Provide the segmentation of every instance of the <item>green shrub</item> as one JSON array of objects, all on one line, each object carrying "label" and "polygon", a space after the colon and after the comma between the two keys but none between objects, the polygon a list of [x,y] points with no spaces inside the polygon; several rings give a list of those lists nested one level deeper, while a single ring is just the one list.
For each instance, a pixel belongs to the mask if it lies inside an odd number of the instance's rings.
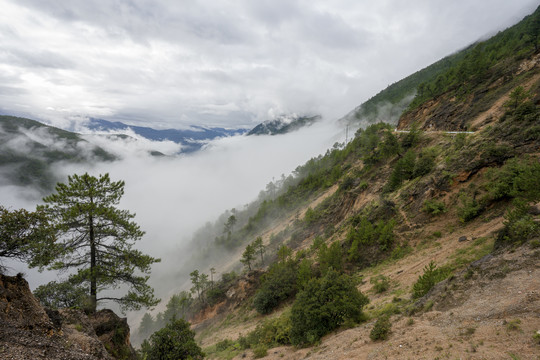
[{"label": "green shrub", "polygon": [[368,183],[366,181],[362,181],[358,186],[358,189],[361,191],[363,191],[367,189],[368,187]]},{"label": "green shrub", "polygon": [[409,150],[405,154],[402,158],[397,161],[389,178],[389,180],[384,189],[387,192],[391,192],[399,188],[403,181],[413,178],[415,167],[416,156],[413,151]]},{"label": "green shrub", "polygon": [[297,267],[294,261],[289,260],[284,262],[274,263],[270,268],[267,274],[263,277],[262,284],[253,299],[253,307],[261,314],[267,314],[277,307],[283,301],[293,296],[297,291]]},{"label": "green shrub", "polygon": [[521,326],[520,328],[521,320],[519,319],[515,319],[508,321],[506,324],[506,329],[509,331],[521,331]]},{"label": "green shrub", "polygon": [[205,292],[206,299],[209,306],[212,306],[225,299],[226,297],[226,289],[220,286],[208,289]]},{"label": "green shrub", "polygon": [[319,249],[318,254],[318,260],[319,264],[322,274],[326,274],[330,269],[340,272],[344,271],[343,270],[343,255],[341,245],[339,241],[336,241],[329,246],[328,248],[325,242]]},{"label": "green shrub", "polygon": [[346,191],[350,189],[354,186],[355,181],[354,177],[350,176],[346,176],[342,181],[340,185],[339,186],[339,191]]},{"label": "green shrub", "polygon": [[391,324],[389,316],[385,315],[379,317],[375,323],[370,333],[370,339],[374,341],[382,340],[386,340],[388,337],[390,333],[391,329]]},{"label": "green shrub", "polygon": [[412,247],[411,247],[407,244],[403,244],[405,245],[399,245],[395,247],[392,251],[391,256],[390,254],[391,259],[396,260],[400,259],[404,257],[413,251]]},{"label": "green shrub", "polygon": [[348,319],[358,322],[362,319],[362,307],[368,303],[369,299],[359,291],[351,278],[345,274],[341,275],[330,269],[323,278],[311,280],[303,291],[299,292],[291,310],[291,343],[294,345],[313,344],[326,334],[342,325]]},{"label": "green shrub", "polygon": [[320,217],[320,213],[318,211],[314,210],[310,207],[305,212],[304,220],[306,223],[306,224],[310,225],[316,222],[317,222]]},{"label": "green shrub", "polygon": [[462,206],[458,208],[457,212],[459,217],[462,222],[466,222],[470,221],[478,216],[483,211],[483,207],[475,198],[471,198],[466,196],[461,197]]},{"label": "green shrub", "polygon": [[495,245],[495,249],[503,245],[503,244],[522,243],[536,236],[540,235],[540,226],[528,212],[528,204],[522,200],[516,199],[514,201],[514,208],[510,209],[505,215],[504,228],[499,233]]},{"label": "green shrub", "polygon": [[313,242],[311,246],[311,250],[317,250],[325,243],[324,239],[320,236],[316,236],[313,241]]},{"label": "green shrub", "polygon": [[386,221],[380,220],[375,224],[371,223],[366,216],[360,216],[352,223],[357,225],[349,230],[346,241],[351,244],[348,253],[348,259],[351,261],[356,261],[362,256],[362,245],[371,245],[378,244],[381,251],[389,250],[392,246],[395,238],[393,231],[395,226],[395,220]]},{"label": "green shrub", "polygon": [[432,151],[423,151],[418,158],[415,164],[413,175],[414,178],[423,176],[429,174],[433,169],[435,165],[435,157]]},{"label": "green shrub", "polygon": [[268,348],[264,345],[262,344],[256,345],[253,349],[254,356],[256,359],[265,357],[267,354],[267,352]]},{"label": "green shrub", "polygon": [[202,360],[205,356],[201,349],[194,340],[195,333],[190,328],[190,324],[182,319],[169,322],[165,327],[151,335],[150,339],[144,350],[145,359],[150,360],[170,360],[185,359]]},{"label": "green shrub", "polygon": [[225,339],[221,341],[217,343],[216,343],[215,347],[217,351],[223,351],[232,346],[235,344],[232,340],[228,339]]},{"label": "green shrub", "polygon": [[375,310],[374,314],[379,317],[381,316],[388,315],[400,314],[401,310],[398,305],[394,302],[389,302],[391,303],[386,303],[380,307]]},{"label": "green shrub", "polygon": [[438,215],[447,211],[444,202],[435,200],[434,199],[430,199],[425,201],[424,201],[423,205],[422,210],[423,211],[431,215]]},{"label": "green shrub", "polygon": [[411,127],[409,131],[402,137],[401,146],[406,149],[411,148],[418,144],[421,141],[422,137],[422,131],[421,131],[416,123],[414,123]]},{"label": "green shrub", "polygon": [[376,277],[372,277],[370,280],[370,283],[373,284],[373,288],[374,292],[378,294],[384,292],[388,290],[390,286],[390,283],[388,278],[382,275],[380,275]]},{"label": "green shrub", "polygon": [[436,268],[436,265],[432,260],[428,265],[424,267],[424,273],[421,275],[413,286],[413,298],[419,298],[423,296],[429,292],[437,283],[445,279],[449,274],[448,270],[444,268]]}]

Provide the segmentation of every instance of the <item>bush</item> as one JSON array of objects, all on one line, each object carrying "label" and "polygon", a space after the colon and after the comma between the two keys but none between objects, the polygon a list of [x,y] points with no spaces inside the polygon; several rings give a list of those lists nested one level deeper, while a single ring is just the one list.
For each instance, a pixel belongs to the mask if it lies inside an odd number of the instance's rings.
[{"label": "bush", "polygon": [[457,209],[458,216],[462,222],[467,222],[477,217],[484,209],[482,205],[474,198],[467,197],[463,195],[461,198],[462,206]]},{"label": "bush", "polygon": [[495,249],[506,243],[522,243],[536,236],[540,235],[540,226],[528,212],[528,207],[526,202],[522,200],[516,199],[514,201],[514,207],[505,214],[504,228],[500,231],[496,240]]},{"label": "bush", "polygon": [[350,176],[346,176],[343,180],[339,186],[339,191],[346,191],[350,189],[354,186],[355,181],[354,177]]},{"label": "bush", "polygon": [[295,295],[297,291],[297,267],[294,261],[287,261],[273,264],[263,279],[262,285],[256,293],[253,299],[253,307],[261,314],[267,314],[277,307],[283,301]]},{"label": "bush", "polygon": [[256,359],[265,357],[267,355],[267,351],[268,349],[265,345],[261,344],[259,344],[253,348],[254,356]]},{"label": "bush", "polygon": [[436,268],[436,265],[432,260],[428,265],[424,267],[424,271],[423,275],[421,275],[413,286],[413,298],[419,298],[425,295],[439,282],[445,279],[449,274],[449,270],[442,268]]},{"label": "bush", "polygon": [[320,267],[322,274],[326,274],[328,270],[332,269],[341,273],[343,269],[343,257],[341,245],[339,241],[336,241],[329,246],[331,247],[327,247],[326,243],[322,244],[319,249],[318,254],[318,259]]},{"label": "bush", "polygon": [[378,244],[381,251],[389,250],[392,247],[395,237],[393,232],[395,224],[394,220],[386,221],[380,220],[375,224],[371,223],[365,216],[360,216],[355,219],[356,227],[351,228],[347,236],[347,242],[350,243],[350,247],[348,251],[348,259],[351,261],[355,261],[359,260],[362,254],[362,245],[371,245]]},{"label": "bush", "polygon": [[375,324],[370,333],[370,339],[374,341],[382,340],[386,340],[388,337],[390,333],[391,328],[391,324],[389,316],[385,315],[380,317],[379,317]]},{"label": "bush", "polygon": [[324,335],[340,326],[348,319],[357,322],[362,319],[362,307],[368,303],[369,299],[359,291],[350,277],[344,274],[340,275],[333,270],[329,270],[325,277],[320,279],[313,279],[307,284],[305,289],[299,293],[291,309],[291,341],[293,345],[313,344]]},{"label": "bush", "polygon": [[226,297],[226,291],[223,287],[219,286],[216,286],[216,287],[208,289],[205,292],[206,299],[209,306],[212,306],[225,299]]},{"label": "bush", "polygon": [[216,344],[215,347],[217,351],[223,351],[230,347],[234,345],[234,343],[232,340],[228,339],[224,339]]},{"label": "bush", "polygon": [[370,283],[373,284],[373,289],[377,294],[382,293],[389,289],[390,285],[388,278],[382,275],[379,276],[370,278]]},{"label": "bush", "polygon": [[438,215],[447,211],[444,202],[435,200],[432,199],[424,201],[423,205],[422,210],[423,211],[433,216]]},{"label": "bush", "polygon": [[291,328],[290,311],[285,311],[280,317],[266,320],[261,324],[257,325],[257,327],[246,336],[239,339],[239,346],[244,349],[249,348],[254,348],[259,344],[271,347],[278,345],[291,345],[290,336]]},{"label": "bush", "polygon": [[148,343],[143,350],[146,360],[170,360],[185,359],[202,360],[205,355],[196,343],[194,339],[195,333],[190,328],[190,324],[182,318],[169,323],[162,329],[152,334]]},{"label": "bush", "polygon": [[390,176],[388,183],[385,186],[385,191],[390,192],[395,190],[399,188],[403,181],[408,180],[413,178],[415,167],[416,156],[413,151],[409,150],[405,154],[402,158],[397,161]]},{"label": "bush", "polygon": [[420,154],[415,164],[413,175],[414,178],[423,176],[429,174],[433,169],[435,165],[435,156],[433,151],[425,151]]}]

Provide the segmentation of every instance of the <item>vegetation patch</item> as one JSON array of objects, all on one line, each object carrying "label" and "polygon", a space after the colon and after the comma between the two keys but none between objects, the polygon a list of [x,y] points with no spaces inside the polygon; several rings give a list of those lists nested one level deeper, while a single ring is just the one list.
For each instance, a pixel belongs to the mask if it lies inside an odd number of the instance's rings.
[{"label": "vegetation patch", "polygon": [[369,336],[372,341],[386,340],[391,332],[391,325],[390,318],[388,315],[384,315],[379,317],[375,323],[371,331]]},{"label": "vegetation patch", "polygon": [[424,267],[424,272],[418,279],[413,286],[412,296],[415,300],[425,295],[439,282],[443,280],[450,275],[450,271],[446,268],[437,268],[436,264],[432,260],[429,264]]}]

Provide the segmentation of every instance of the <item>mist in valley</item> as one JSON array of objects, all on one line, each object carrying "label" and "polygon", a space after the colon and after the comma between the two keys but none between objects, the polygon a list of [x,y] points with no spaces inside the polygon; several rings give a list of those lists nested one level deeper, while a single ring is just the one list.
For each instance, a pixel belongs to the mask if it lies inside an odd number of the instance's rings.
[{"label": "mist in valley", "polygon": [[[242,210],[249,203],[255,200],[268,183],[290,174],[299,165],[324,152],[334,144],[345,140],[345,132],[336,122],[322,121],[311,126],[292,133],[278,136],[237,136],[212,140],[199,152],[186,155],[174,155],[180,150],[179,145],[168,141],[158,142],[138,137],[131,133],[129,137],[105,136],[101,134],[86,134],[82,138],[116,156],[118,160],[110,162],[66,163],[54,163],[51,168],[59,181],[66,182],[68,175],[88,173],[95,176],[109,172],[112,181],[125,180],[125,194],[119,206],[136,214],[135,221],[146,233],[142,240],[136,243],[135,247],[144,253],[161,258],[161,262],[153,265],[149,283],[162,301],[158,309],[164,306],[171,295],[182,290],[188,290],[186,282],[190,274],[183,272],[183,266],[201,244],[191,242],[193,233],[209,222],[214,223],[222,213],[232,209]],[[0,190],[0,202],[3,206],[14,209],[21,208],[32,210],[41,202],[41,198],[48,194],[29,186],[22,187],[3,181]],[[8,262],[10,273],[24,272],[32,289],[58,278],[58,273],[45,271],[41,273],[18,262]],[[211,258],[197,263],[199,270],[204,271],[213,266]],[[136,326],[140,314],[127,314],[131,324]],[[53,136],[49,139],[41,133],[43,142],[48,143],[55,140]],[[168,156],[152,156],[150,151],[158,151]],[[223,271],[216,266],[217,276]],[[91,148],[86,144],[79,151]],[[102,304],[103,308],[114,304]]]}]

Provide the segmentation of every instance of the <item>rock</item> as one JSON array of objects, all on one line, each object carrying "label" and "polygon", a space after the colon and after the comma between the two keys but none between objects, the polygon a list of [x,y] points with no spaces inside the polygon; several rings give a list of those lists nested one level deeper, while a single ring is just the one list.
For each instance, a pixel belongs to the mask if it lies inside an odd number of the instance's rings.
[{"label": "rock", "polygon": [[62,329],[69,342],[76,345],[86,353],[100,359],[112,359],[103,343],[99,339],[89,318],[82,310],[74,309],[60,309],[59,312],[62,317],[63,323]]},{"label": "rock", "polygon": [[131,345],[130,340],[130,329],[126,318],[121,318],[115,314],[112,310],[107,309],[103,309],[89,316],[90,321],[96,334],[110,354],[117,358],[128,360],[136,360],[137,358],[135,351]]},{"label": "rock", "polygon": [[129,328],[125,318],[120,318],[110,310],[102,310],[88,317],[83,311],[74,309],[64,309],[58,310],[44,309],[31,292],[27,282],[22,276],[12,277],[0,274],[0,358],[14,360],[34,359],[39,360],[91,360],[136,359],[136,355],[129,341]]},{"label": "rock", "polygon": [[534,205],[529,207],[531,208],[528,209],[528,213],[532,215],[540,215],[540,205],[538,204]]},{"label": "rock", "polygon": [[467,239],[467,236],[463,236],[459,237],[458,241],[461,242],[467,241],[468,237]]}]

